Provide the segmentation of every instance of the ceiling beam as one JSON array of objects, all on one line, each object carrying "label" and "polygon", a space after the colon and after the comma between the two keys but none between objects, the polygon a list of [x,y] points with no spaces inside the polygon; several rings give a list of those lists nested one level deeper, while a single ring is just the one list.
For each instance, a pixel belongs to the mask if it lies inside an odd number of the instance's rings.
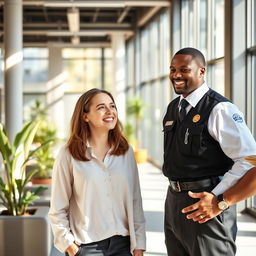
[{"label": "ceiling beam", "polygon": [[[55,9],[53,10],[49,8],[46,8],[47,12],[48,11],[47,15],[50,17],[55,16],[65,16],[66,14],[66,9],[68,8],[60,9]],[[33,16],[37,16],[41,14],[42,12],[42,10],[30,9],[25,9],[24,12],[25,15]],[[116,9],[110,9],[113,11],[106,12],[106,9],[102,9],[100,13],[100,17],[113,17],[113,14],[116,13]],[[85,11],[85,9],[80,9],[80,17],[93,17],[95,14],[95,12],[91,11]]]},{"label": "ceiling beam", "polygon": [[126,1],[115,1],[105,0],[99,1],[91,0],[83,1],[77,0],[72,2],[67,0],[59,1],[53,0],[35,1],[23,0],[23,5],[26,6],[36,6],[57,7],[90,7],[95,8],[99,7],[116,8],[123,8],[127,6],[142,7],[158,6],[165,7],[170,6],[170,0],[158,0],[160,1],[152,0]]},{"label": "ceiling beam", "polygon": [[123,11],[119,17],[117,21],[117,23],[122,23],[122,22],[127,15],[131,7],[125,7]]},{"label": "ceiling beam", "polygon": [[[80,25],[80,29],[102,29],[106,28],[115,29],[125,29],[132,30],[132,25],[128,23],[116,24],[118,23],[81,23]],[[23,26],[24,29],[29,28],[36,28],[34,29],[41,28],[56,28],[56,23],[24,23]],[[62,28],[68,28],[68,24],[62,24]],[[1,22],[0,24],[0,28],[2,27],[3,29],[3,25]]]},{"label": "ceiling beam", "polygon": [[161,6],[155,6],[157,7],[153,7],[140,18],[137,24],[138,27],[144,26],[161,8]]},{"label": "ceiling beam", "polygon": [[[42,43],[34,42],[24,42],[23,45],[25,47],[47,47],[51,46],[56,47],[62,47],[71,48],[69,47],[76,48],[76,47],[83,48],[107,48],[111,47],[111,43],[109,42],[92,42],[80,43],[77,45],[73,45],[72,43],[66,42],[67,43],[63,42],[55,41],[57,42],[48,42]],[[1,48],[1,43],[0,46]]]},{"label": "ceiling beam", "polygon": [[[80,31],[76,33],[75,34],[77,36],[92,36],[90,37],[99,36],[104,36],[118,33],[122,33],[128,36],[134,35],[132,30],[111,30],[107,29],[105,30],[100,30],[98,31],[94,30],[90,31],[88,30],[84,31]],[[70,30],[65,30],[61,31],[57,30],[23,30],[23,35],[39,35],[37,36],[43,35],[51,37],[52,36],[61,36],[65,37],[74,36],[74,34],[75,33],[68,31]],[[0,34],[1,36],[1,31]]]},{"label": "ceiling beam", "polygon": [[95,12],[93,16],[92,22],[94,23],[98,20],[97,19],[99,12],[100,8],[96,8]]}]

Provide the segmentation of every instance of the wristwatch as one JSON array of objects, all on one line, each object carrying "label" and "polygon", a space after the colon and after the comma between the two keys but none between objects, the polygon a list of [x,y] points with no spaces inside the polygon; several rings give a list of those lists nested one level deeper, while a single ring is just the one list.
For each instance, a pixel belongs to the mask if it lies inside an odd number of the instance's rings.
[{"label": "wristwatch", "polygon": [[224,198],[223,194],[221,194],[217,196],[218,206],[219,209],[223,211],[227,210],[229,207],[227,203],[224,199]]}]

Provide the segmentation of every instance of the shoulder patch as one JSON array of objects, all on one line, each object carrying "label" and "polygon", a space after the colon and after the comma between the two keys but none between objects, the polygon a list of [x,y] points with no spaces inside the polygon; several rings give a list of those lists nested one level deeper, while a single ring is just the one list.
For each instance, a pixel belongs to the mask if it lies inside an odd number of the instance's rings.
[{"label": "shoulder patch", "polygon": [[243,123],[243,119],[239,114],[235,113],[235,115],[234,113],[232,117],[234,121],[239,123]]}]

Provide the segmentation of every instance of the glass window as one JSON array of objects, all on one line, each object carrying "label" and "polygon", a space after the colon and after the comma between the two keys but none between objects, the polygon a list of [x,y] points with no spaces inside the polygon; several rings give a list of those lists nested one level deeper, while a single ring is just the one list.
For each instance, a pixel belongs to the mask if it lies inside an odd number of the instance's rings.
[{"label": "glass window", "polygon": [[26,89],[29,85],[27,84],[37,84],[44,83],[48,81],[48,49],[44,48],[24,48],[23,51],[24,56],[23,67],[24,73],[23,71],[24,77],[24,79]]},{"label": "glass window", "polygon": [[224,76],[224,60],[220,60],[222,61],[219,61],[214,64],[208,65],[207,81],[208,86],[220,93],[221,95],[225,95],[225,91]]},{"label": "glass window", "polygon": [[181,4],[181,41],[182,47],[192,46],[195,45],[195,30],[196,28],[194,22],[195,15],[194,14],[194,0],[190,0],[192,1],[182,1]]},{"label": "glass window", "polygon": [[[112,49],[107,48],[103,50],[100,48],[65,48],[62,53],[63,55],[63,62],[64,70],[67,74],[67,85],[66,90],[69,92],[81,92],[95,87],[98,88],[105,88],[109,90],[113,88],[112,67]],[[104,70],[102,70],[102,66],[104,66]],[[104,54],[104,59],[103,56],[103,52]]]},{"label": "glass window", "polygon": [[145,29],[144,29],[141,34],[141,45],[140,49],[141,53],[141,59],[140,63],[141,67],[141,81],[145,81],[149,79],[149,69],[150,65],[149,52],[149,42],[150,40],[149,35],[149,31]]},{"label": "glass window", "polygon": [[84,52],[85,53],[85,57],[88,58],[101,58],[101,49],[99,48],[86,48]]},{"label": "glass window", "polygon": [[112,61],[113,53],[112,48],[104,48],[104,70],[102,70],[102,73],[104,77],[104,88],[109,91],[112,92],[113,92],[113,85],[114,87],[113,80],[113,72]]},{"label": "glass window", "polygon": [[255,21],[256,23],[256,4],[254,0],[248,0],[247,3],[247,43],[247,84],[248,82],[247,91],[247,99],[248,97],[247,106],[247,111],[248,109],[247,117],[247,121],[254,135],[255,137],[256,135],[256,121],[255,114],[256,106],[255,102],[256,98],[256,77],[255,73],[256,67],[256,26]]},{"label": "glass window", "polygon": [[111,48],[105,48],[104,50],[104,54],[105,58],[112,58],[113,56],[113,52]]},{"label": "glass window", "polygon": [[84,75],[83,73],[85,80],[85,89],[87,90],[95,87],[97,88],[101,88],[101,61],[99,60],[92,59],[90,60],[86,60],[84,67]]},{"label": "glass window", "polygon": [[135,57],[134,55],[135,61],[136,70],[135,75],[135,83],[136,91],[139,88],[141,79],[141,69],[143,68],[141,62],[142,62],[141,41],[141,36],[139,33],[138,35],[135,39]]},{"label": "glass window", "polygon": [[255,55],[253,56],[252,57],[252,61],[251,78],[251,85],[250,85],[252,92],[252,97],[251,101],[252,103],[251,110],[252,116],[251,114],[252,120],[252,131],[255,138],[256,138],[256,112],[255,114],[256,110],[256,76],[255,72],[256,68],[256,49],[255,51]]},{"label": "glass window", "polygon": [[3,56],[3,52],[1,48],[0,49],[0,87],[1,89],[1,84],[3,83],[4,71],[3,73],[4,69],[4,65]]},{"label": "glass window", "polygon": [[113,77],[112,60],[110,59],[105,59],[104,64],[104,88],[109,91],[111,92],[115,91],[113,89]]},{"label": "glass window", "polygon": [[3,114],[4,100],[3,90],[4,84],[3,85],[4,79],[4,63],[2,54],[3,54],[1,47],[0,50],[0,122],[4,123],[3,122],[4,118]]},{"label": "glass window", "polygon": [[247,42],[248,48],[253,47],[251,46],[256,45],[256,4],[254,0],[248,0],[247,3]]},{"label": "glass window", "polygon": [[134,42],[135,41],[131,40],[127,43],[126,52],[126,60],[127,58],[126,64],[127,62],[126,68],[127,72],[126,73],[127,86],[130,87],[134,87],[134,54]]},{"label": "glass window", "polygon": [[207,51],[207,49],[206,51],[207,45],[207,1],[205,0],[200,0],[200,8],[199,13],[200,11],[199,22],[199,48],[202,52],[205,56]]},{"label": "glass window", "polygon": [[48,49],[46,48],[24,48],[23,50],[23,54],[24,58],[33,58],[33,59],[35,58],[40,59],[44,58],[47,59],[49,54],[48,53]]},{"label": "glass window", "polygon": [[[138,85],[138,91],[140,96],[144,101],[146,105],[145,111],[145,115],[142,121],[142,131],[141,135],[143,147],[148,149],[150,157],[160,164],[162,163],[162,158],[163,150],[161,142],[162,140],[162,119],[170,98],[170,84],[168,76],[170,61],[170,25],[169,18],[170,20],[168,9],[160,14],[145,27],[143,29],[140,34],[139,41],[138,43],[135,38],[136,46],[135,62],[139,64],[140,69],[136,69],[136,81]],[[137,47],[139,47],[139,51],[137,51]]]},{"label": "glass window", "polygon": [[159,33],[159,41],[160,46],[159,53],[160,58],[159,65],[159,76],[166,75],[169,73],[169,69],[168,68],[170,64],[170,51],[171,53],[170,46],[170,29],[169,14],[166,12],[165,12],[160,16]]},{"label": "glass window", "polygon": [[64,59],[69,58],[83,58],[84,56],[84,49],[82,48],[64,48],[62,51],[62,55]]},{"label": "glass window", "polygon": [[252,26],[252,43],[255,47],[256,45],[256,4],[254,0],[252,0],[252,24],[251,22]]},{"label": "glass window", "polygon": [[181,47],[195,47],[201,50],[205,55],[207,46],[207,6],[208,0],[187,0],[185,1],[181,1],[181,14],[180,12],[181,18]]},{"label": "glass window", "polygon": [[[247,123],[252,132],[252,133],[256,138],[256,119],[255,115],[256,107],[256,76],[255,72],[256,68],[256,15],[256,4],[254,0],[248,0],[247,3],[247,60],[247,84],[248,82],[247,89]],[[254,214],[256,213],[256,196],[247,199],[247,205]]]},{"label": "glass window", "polygon": [[214,39],[213,37],[214,49],[214,58],[218,58],[224,56],[224,26],[224,0],[214,0],[214,6],[213,11],[214,9],[213,16],[213,33]]},{"label": "glass window", "polygon": [[3,92],[1,91],[3,91],[1,87],[0,88],[0,122],[3,123],[4,118],[3,113],[3,109],[4,99]]},{"label": "glass window", "polygon": [[149,68],[150,66],[149,78],[152,79],[157,78],[157,77],[159,73],[158,68],[159,70],[159,43],[158,26],[158,22],[154,22],[150,25],[149,32],[149,39],[150,37],[149,44],[149,48],[148,50],[150,63]]},{"label": "glass window", "polygon": [[[154,123],[153,119],[152,118],[153,107],[152,104],[147,104],[144,111],[144,115],[143,122],[142,122],[140,134],[142,139],[141,143],[141,147],[146,148],[149,150],[150,155],[154,158],[156,156],[152,155],[151,148],[152,150],[152,141],[151,139],[149,140],[148,138],[152,138],[155,136],[151,136],[152,132],[152,127]],[[152,102],[151,85],[150,83],[143,85],[143,87],[141,89],[141,96],[145,103],[146,102],[147,103]]]},{"label": "glass window", "polygon": [[48,80],[48,59],[38,59],[40,58],[31,59],[33,58],[27,59],[24,58],[23,67],[24,73],[24,82],[27,83],[40,83],[47,82]]},{"label": "glass window", "polygon": [[76,92],[80,92],[85,90],[84,69],[84,61],[80,59],[64,59],[63,62],[63,68],[64,70],[67,74],[67,84],[66,91]]},{"label": "glass window", "polygon": [[255,195],[252,199],[251,197],[252,203],[252,208],[256,213],[256,197]]},{"label": "glass window", "polygon": [[4,63],[3,59],[0,58],[0,89],[1,87],[2,82],[3,84],[4,76]]}]

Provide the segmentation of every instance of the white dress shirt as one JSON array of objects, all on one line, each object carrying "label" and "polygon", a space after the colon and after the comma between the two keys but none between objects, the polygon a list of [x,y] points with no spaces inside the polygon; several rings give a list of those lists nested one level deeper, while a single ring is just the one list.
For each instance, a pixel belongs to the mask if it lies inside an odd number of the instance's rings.
[{"label": "white dress shirt", "polygon": [[[222,180],[212,191],[216,195],[221,194],[236,183],[247,171],[254,167],[243,158],[250,155],[256,155],[256,143],[252,135],[245,122],[243,114],[238,109],[235,105],[229,102],[220,102],[213,108],[208,121],[208,130],[210,134],[215,140],[219,142],[220,146],[225,154],[234,161],[232,169],[226,172]],[[189,104],[186,109],[187,113],[191,108],[196,106],[197,104],[209,89],[205,82],[204,84],[191,93],[186,98]],[[180,101],[184,98],[181,94]]]},{"label": "white dress shirt", "polygon": [[131,253],[135,249],[146,249],[145,226],[145,221],[142,207],[142,203],[137,165],[134,158],[134,153],[131,147],[125,155],[118,156],[110,155],[110,150],[107,154],[103,162],[99,161],[93,153],[92,148],[88,148],[86,154],[91,160],[89,161],[79,161],[74,159],[69,152],[65,145],[60,151],[56,159],[53,170],[51,204],[49,216],[54,236],[54,241],[56,248],[63,252],[75,241],[79,244],[84,243],[89,243],[102,240],[115,235],[121,235],[125,236],[130,235],[131,247]]}]

